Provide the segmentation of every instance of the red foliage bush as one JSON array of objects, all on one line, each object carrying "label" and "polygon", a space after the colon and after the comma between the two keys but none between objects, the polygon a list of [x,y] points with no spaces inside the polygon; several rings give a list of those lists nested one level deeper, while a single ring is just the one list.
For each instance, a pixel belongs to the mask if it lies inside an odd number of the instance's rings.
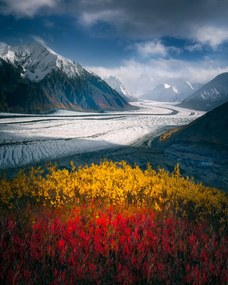
[{"label": "red foliage bush", "polygon": [[196,224],[183,218],[171,217],[165,217],[160,213],[155,213],[150,209],[119,210],[111,208],[99,210],[96,206],[92,205],[73,209],[65,215],[58,210],[50,214],[44,209],[37,214],[25,212],[28,217],[27,221],[13,217],[1,218],[0,247],[0,284],[123,284],[227,284],[227,238],[224,231],[217,232],[205,222]]}]

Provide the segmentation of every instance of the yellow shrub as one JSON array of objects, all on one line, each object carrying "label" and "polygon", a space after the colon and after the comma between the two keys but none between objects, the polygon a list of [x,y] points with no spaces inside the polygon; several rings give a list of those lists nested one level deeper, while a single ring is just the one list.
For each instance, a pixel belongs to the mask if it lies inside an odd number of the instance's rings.
[{"label": "yellow shrub", "polygon": [[188,215],[197,216],[197,218],[205,217],[209,215],[222,218],[226,221],[228,199],[227,194],[218,190],[206,187],[200,184],[196,184],[191,180],[180,176],[178,165],[171,174],[161,168],[157,172],[149,166],[145,171],[141,170],[137,165],[133,167],[124,162],[113,162],[105,161],[98,164],[77,168],[72,164],[72,171],[65,169],[61,170],[55,165],[49,166],[45,171],[40,168],[34,169],[32,167],[28,173],[20,172],[12,180],[2,179],[0,181],[1,192],[0,193],[0,203],[1,207],[20,207],[24,202],[37,203],[47,206],[56,207],[94,202],[107,205],[134,205],[138,207],[144,206],[153,208],[157,211],[168,210],[182,216]]}]

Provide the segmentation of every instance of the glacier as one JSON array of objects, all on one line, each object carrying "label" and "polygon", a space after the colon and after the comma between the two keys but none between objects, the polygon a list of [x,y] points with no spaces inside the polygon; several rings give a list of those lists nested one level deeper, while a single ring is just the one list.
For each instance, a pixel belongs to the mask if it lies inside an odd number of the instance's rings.
[{"label": "glacier", "polygon": [[118,112],[106,112],[101,114],[95,113],[66,111],[62,110],[46,115],[40,115],[4,113],[0,113],[0,170],[15,168],[66,157],[75,154],[92,152],[107,149],[117,148],[123,146],[138,146],[145,141],[148,137],[153,138],[161,134],[168,127],[178,126],[187,124],[204,114],[204,112],[185,109],[178,107],[173,104],[162,103],[147,101],[131,103],[139,109],[130,111]]}]

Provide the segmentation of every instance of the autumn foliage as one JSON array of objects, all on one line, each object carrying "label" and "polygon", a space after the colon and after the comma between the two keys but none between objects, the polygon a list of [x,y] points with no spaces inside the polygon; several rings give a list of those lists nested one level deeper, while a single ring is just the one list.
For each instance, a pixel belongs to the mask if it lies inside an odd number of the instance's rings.
[{"label": "autumn foliage", "polygon": [[124,162],[116,163],[106,161],[96,165],[77,168],[72,164],[72,170],[61,170],[54,166],[50,166],[46,169],[32,169],[28,172],[21,172],[11,180],[2,177],[0,184],[0,211],[0,284],[227,284],[227,206],[228,198],[226,193],[196,184],[190,179],[181,177],[177,166],[171,175],[163,170],[156,171],[149,167],[143,171],[137,166],[132,167]]}]

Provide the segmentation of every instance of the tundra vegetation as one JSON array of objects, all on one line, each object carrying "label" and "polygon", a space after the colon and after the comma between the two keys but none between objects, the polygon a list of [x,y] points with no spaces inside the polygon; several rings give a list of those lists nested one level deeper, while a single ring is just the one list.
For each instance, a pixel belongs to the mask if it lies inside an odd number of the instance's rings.
[{"label": "tundra vegetation", "polygon": [[145,171],[136,166],[131,166],[124,162],[103,161],[102,163],[76,168],[72,162],[71,170],[60,169],[55,165],[49,165],[46,169],[32,168],[28,171],[20,171],[12,180],[2,176],[0,183],[0,284],[194,284],[227,284],[227,258],[228,254],[227,237],[227,210],[228,198],[227,193],[198,184],[189,178],[181,177],[178,165],[171,174],[162,169],[155,171],[149,165]]}]

